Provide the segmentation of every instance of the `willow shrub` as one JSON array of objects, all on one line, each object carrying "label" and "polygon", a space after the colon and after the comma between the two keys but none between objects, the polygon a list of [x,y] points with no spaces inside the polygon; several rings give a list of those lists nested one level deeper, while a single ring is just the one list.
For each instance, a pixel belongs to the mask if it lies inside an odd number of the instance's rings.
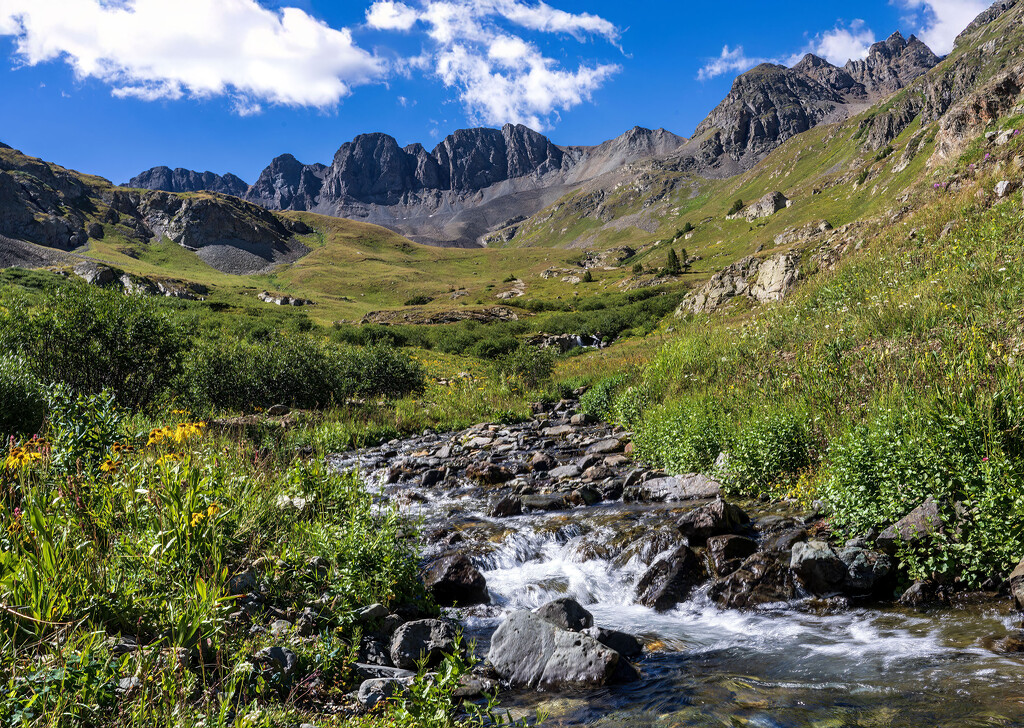
[{"label": "willow shrub", "polygon": [[38,433],[42,425],[46,410],[45,398],[42,385],[27,362],[20,357],[2,356],[0,360],[0,438],[15,437]]}]

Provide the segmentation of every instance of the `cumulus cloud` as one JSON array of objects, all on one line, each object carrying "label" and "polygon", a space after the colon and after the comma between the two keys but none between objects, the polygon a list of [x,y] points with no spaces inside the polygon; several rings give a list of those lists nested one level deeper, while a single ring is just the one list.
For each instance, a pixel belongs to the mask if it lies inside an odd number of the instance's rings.
[{"label": "cumulus cloud", "polygon": [[710,80],[719,76],[730,74],[734,75],[745,72],[758,65],[773,60],[764,58],[753,58],[746,56],[743,46],[736,46],[735,48],[725,45],[719,57],[711,59],[699,70],[697,78],[702,81]]},{"label": "cumulus cloud", "polygon": [[378,30],[400,29],[409,30],[418,24],[422,25],[430,45],[420,57],[406,61],[405,68],[424,71],[437,77],[448,87],[455,89],[471,120],[482,124],[522,123],[540,130],[547,129],[558,113],[591,100],[593,94],[620,68],[614,63],[581,63],[575,68],[568,68],[545,54],[538,44],[524,37],[525,32],[569,37],[581,42],[597,37],[616,45],[620,34],[619,29],[607,20],[591,13],[569,13],[542,2],[528,3],[517,0],[418,0],[415,6],[389,0],[376,0],[366,12],[367,25]]},{"label": "cumulus cloud", "polygon": [[29,66],[59,59],[69,64],[79,78],[96,78],[113,85],[114,95],[149,100],[228,96],[240,115],[259,113],[264,103],[294,106],[332,107],[351,92],[351,87],[383,78],[385,63],[356,45],[349,30],[333,28],[294,7],[272,11],[251,0],[124,0],[114,3],[104,0],[1,0],[0,5],[0,34],[14,37],[17,59]]},{"label": "cumulus cloud", "polygon": [[824,58],[834,65],[841,66],[850,60],[861,60],[867,57],[870,48],[876,41],[876,37],[871,28],[867,27],[864,21],[859,19],[854,21],[848,26],[838,25],[831,30],[815,38],[808,51]]},{"label": "cumulus cloud", "polygon": [[931,47],[934,52],[943,55],[952,51],[955,39],[977,16],[992,4],[992,0],[901,0],[901,4],[908,8],[919,12],[923,18],[918,33],[922,40]]}]

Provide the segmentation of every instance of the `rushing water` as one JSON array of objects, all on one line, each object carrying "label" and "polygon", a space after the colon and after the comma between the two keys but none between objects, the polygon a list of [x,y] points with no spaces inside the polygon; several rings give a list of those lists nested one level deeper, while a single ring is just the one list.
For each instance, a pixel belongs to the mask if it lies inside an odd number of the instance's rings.
[{"label": "rushing water", "polygon": [[594,691],[505,694],[501,702],[518,714],[546,711],[549,725],[725,726],[841,728],[847,726],[1024,726],[1024,654],[1002,654],[993,649],[993,640],[1015,634],[1021,620],[1004,601],[923,611],[891,608],[839,608],[808,600],[749,611],[720,610],[701,590],[675,610],[661,614],[633,603],[635,583],[656,555],[658,529],[668,528],[683,507],[614,504],[494,520],[485,515],[488,493],[469,485],[441,493],[409,486],[381,486],[383,493],[400,501],[427,533],[439,529],[460,531],[487,580],[493,605],[456,612],[483,655],[490,636],[509,610],[533,608],[561,596],[572,596],[594,614],[596,624],[641,636],[649,650],[636,663],[643,681]]}]

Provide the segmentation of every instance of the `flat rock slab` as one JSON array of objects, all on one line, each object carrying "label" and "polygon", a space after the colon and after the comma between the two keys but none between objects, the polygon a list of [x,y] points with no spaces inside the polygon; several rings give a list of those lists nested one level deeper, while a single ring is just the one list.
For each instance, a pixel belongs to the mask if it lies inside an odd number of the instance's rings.
[{"label": "flat rock slab", "polygon": [[641,497],[638,499],[662,502],[670,502],[718,498],[722,492],[722,487],[720,483],[700,474],[689,474],[685,475],[651,479],[635,487],[634,492]]}]

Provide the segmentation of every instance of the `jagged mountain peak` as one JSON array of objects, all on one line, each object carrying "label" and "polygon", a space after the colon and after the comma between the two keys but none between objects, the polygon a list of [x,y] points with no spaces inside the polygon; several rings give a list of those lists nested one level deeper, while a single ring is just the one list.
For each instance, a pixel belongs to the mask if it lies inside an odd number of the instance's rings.
[{"label": "jagged mountain peak", "polygon": [[240,197],[245,195],[249,187],[248,183],[232,174],[219,175],[209,171],[198,172],[181,168],[171,169],[165,166],[157,166],[138,175],[128,182],[128,187],[157,190],[178,193],[208,191]]}]

